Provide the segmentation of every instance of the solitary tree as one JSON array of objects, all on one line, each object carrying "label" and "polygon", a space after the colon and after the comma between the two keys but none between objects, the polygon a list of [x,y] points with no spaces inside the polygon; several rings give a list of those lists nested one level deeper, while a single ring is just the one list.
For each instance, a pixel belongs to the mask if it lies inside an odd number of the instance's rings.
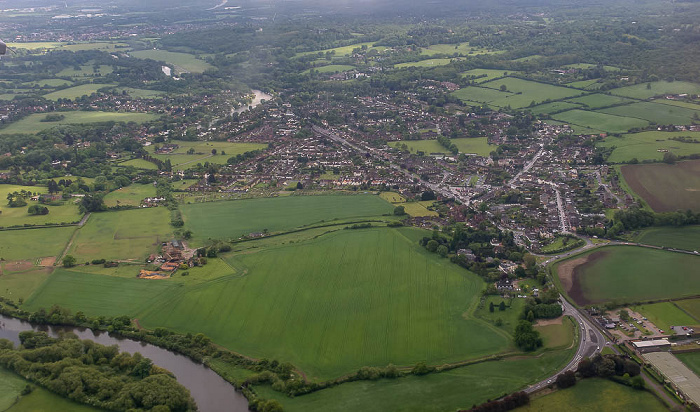
[{"label": "solitary tree", "polygon": [[68,268],[74,267],[76,265],[77,261],[75,257],[71,255],[66,255],[63,259],[62,261],[63,267]]},{"label": "solitary tree", "polygon": [[502,301],[499,305],[499,311],[505,311],[506,307],[504,301]]},{"label": "solitary tree", "polygon": [[489,311],[493,313],[494,311],[494,306],[493,302],[490,302],[489,309]]}]

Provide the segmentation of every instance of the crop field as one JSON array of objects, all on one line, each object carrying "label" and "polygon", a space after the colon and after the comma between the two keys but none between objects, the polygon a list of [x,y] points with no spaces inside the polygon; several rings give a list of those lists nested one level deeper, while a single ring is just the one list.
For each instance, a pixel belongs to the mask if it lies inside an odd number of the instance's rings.
[{"label": "crop field", "polygon": [[[481,83],[489,81],[495,78],[503,77],[515,73],[520,73],[516,71],[501,70],[491,69],[473,69],[463,73],[463,76],[468,77],[473,76],[477,76],[476,82]],[[477,77],[482,76],[484,77]]]},{"label": "crop field", "polygon": [[16,402],[17,399],[28,382],[19,376],[3,368],[0,368],[0,411],[5,411]]},{"label": "crop field", "polygon": [[644,120],[634,118],[617,116],[603,113],[580,110],[572,110],[553,115],[552,117],[557,120],[574,125],[593,128],[611,133],[623,133],[633,128],[638,128],[647,126],[648,122]]},{"label": "crop field", "polygon": [[56,228],[30,229],[8,230],[0,232],[0,257],[8,261],[28,259],[32,259],[43,257],[58,256],[63,250],[76,228],[74,227],[58,227]]},{"label": "crop field", "polygon": [[491,104],[501,107],[509,105],[513,108],[523,108],[529,106],[533,101],[536,103],[542,102],[548,99],[555,100],[580,95],[582,91],[542,83],[514,78],[505,78],[481,84],[484,87],[488,87],[500,91],[500,86],[505,85],[507,89],[500,98],[491,102]]},{"label": "crop field", "polygon": [[[647,99],[655,96],[667,94],[700,94],[700,85],[692,83],[680,81],[669,82],[665,81],[658,81],[660,82],[643,83],[611,90],[611,94],[639,99]],[[649,84],[651,88],[647,88]]]},{"label": "crop field", "polygon": [[322,66],[311,69],[306,70],[302,73],[308,73],[312,70],[316,71],[320,73],[331,73],[348,71],[353,69],[356,67],[349,65],[336,65],[332,64],[330,65]]},{"label": "crop field", "polygon": [[663,330],[670,330],[670,327],[674,325],[687,326],[696,325],[700,322],[687,314],[672,302],[662,302],[660,303],[649,304],[631,307],[631,308],[646,317],[659,328]]},{"label": "crop field", "polygon": [[198,59],[193,54],[166,51],[162,50],[143,50],[139,51],[130,52],[130,55],[137,58],[146,59],[150,59],[158,61],[163,61],[176,67],[176,71],[180,71],[183,69],[188,72],[201,73],[214,67],[202,60]]},{"label": "crop field", "polygon": [[125,162],[120,163],[117,165],[126,167],[131,166],[137,168],[149,170],[157,170],[158,167],[153,163],[143,159],[135,159],[129,160]]},{"label": "crop field", "polygon": [[678,125],[689,125],[693,123],[694,116],[700,116],[700,110],[694,110],[687,108],[650,102],[640,102],[628,105],[618,106],[600,110],[603,113],[642,119],[655,123],[665,125],[671,124]]},{"label": "crop field", "polygon": [[132,185],[113,191],[107,194],[104,199],[105,204],[109,207],[123,205],[139,206],[141,201],[142,200],[147,197],[155,197],[156,193],[156,187],[152,184],[132,184]]},{"label": "crop field", "polygon": [[[614,96],[603,94],[599,94],[597,93],[570,99],[567,101],[570,102],[580,104],[588,107],[594,109],[620,104],[633,102],[633,100],[618,96]],[[638,116],[630,116],[633,117],[640,117]]]},{"label": "crop field", "polygon": [[572,356],[572,351],[559,350],[545,353],[539,357],[524,358],[480,363],[440,373],[389,380],[385,379],[376,381],[356,381],[291,399],[271,390],[268,386],[254,388],[263,398],[276,399],[282,403],[285,411],[294,412],[319,411],[332,412],[356,411],[377,412],[393,411],[412,412],[441,412],[467,409],[472,406],[524,388],[527,384],[548,377],[553,370],[563,367]]},{"label": "crop field", "polygon": [[[461,153],[476,154],[486,157],[489,156],[490,152],[496,150],[497,146],[488,144],[487,137],[480,137],[478,138],[460,138],[451,140],[457,147]],[[447,149],[435,140],[408,140],[404,141],[390,142],[390,146],[395,147],[399,147],[405,143],[410,153],[416,153],[422,150],[425,154],[438,153],[445,154],[449,153]]]},{"label": "crop field", "polygon": [[32,114],[8,125],[0,130],[0,134],[10,134],[19,133],[34,134],[46,129],[65,124],[82,124],[106,122],[112,121],[119,122],[132,122],[142,123],[156,119],[157,115],[146,113],[133,113],[113,112],[91,111],[72,111],[68,112],[55,112],[64,116],[66,118],[57,122],[41,122],[46,117],[46,113],[38,113]]},{"label": "crop field", "polygon": [[[629,302],[658,299],[671,299],[700,294],[700,278],[694,276],[700,257],[696,256],[646,248],[627,246],[611,246],[598,249],[557,264],[556,269],[561,282],[567,290],[569,295],[580,305],[610,301]],[[567,263],[573,261],[579,263],[572,268],[567,267]]]},{"label": "crop field", "polygon": [[564,101],[560,101],[558,102],[547,103],[528,108],[532,113],[537,114],[549,114],[553,113],[560,112],[572,109],[581,108],[581,106],[577,104]]},{"label": "crop field", "polygon": [[700,211],[700,160],[693,160],[676,163],[672,165],[666,164],[626,165],[621,167],[621,171],[627,185],[649,205],[655,212],[663,212],[681,210],[689,210]]},{"label": "crop field", "polygon": [[680,308],[694,318],[700,320],[700,299],[685,299],[683,300],[679,300],[674,303]]},{"label": "crop field", "polygon": [[193,231],[193,243],[200,243],[209,238],[218,239],[236,238],[255,232],[262,232],[265,228],[271,232],[290,230],[295,228],[325,221],[330,222],[335,219],[364,218],[393,213],[393,206],[378,196],[370,195],[358,195],[336,196],[296,196],[239,200],[183,205],[181,209],[185,223],[185,227]]},{"label": "crop field", "polygon": [[647,391],[641,391],[603,378],[590,378],[581,380],[573,387],[557,391],[551,394],[533,399],[528,406],[515,409],[516,412],[552,412],[565,410],[575,412],[604,411],[630,411],[665,412],[669,410],[651,393]]},{"label": "crop field", "polygon": [[447,58],[438,58],[432,59],[423,60],[415,62],[409,62],[397,64],[394,67],[399,69],[409,67],[434,67],[446,65],[451,63],[451,59]]},{"label": "crop field", "polygon": [[85,84],[83,85],[76,86],[46,94],[44,97],[49,100],[68,99],[74,99],[83,96],[87,95],[88,96],[94,93],[96,93],[101,89],[116,86],[115,84]]},{"label": "crop field", "polygon": [[644,230],[635,240],[639,243],[692,251],[700,250],[700,226],[686,226],[684,227],[666,227],[652,228]]},{"label": "crop field", "polygon": [[21,207],[8,207],[6,198],[8,193],[22,189],[31,191],[34,193],[46,193],[47,187],[33,186],[0,185],[0,194],[2,197],[0,203],[0,227],[8,227],[27,224],[32,225],[42,225],[50,223],[74,223],[80,220],[82,215],[77,207],[72,200],[65,201],[63,205],[59,206],[46,206],[49,210],[49,214],[45,215],[29,215],[28,210],[31,205],[38,204],[38,202],[27,199],[27,206]]},{"label": "crop field", "polygon": [[693,154],[700,153],[700,144],[694,143],[686,143],[670,139],[673,137],[689,137],[695,139],[700,139],[700,132],[670,132],[648,131],[640,133],[628,134],[619,137],[609,136],[603,141],[596,144],[603,147],[615,147],[607,162],[616,163],[626,162],[636,157],[639,161],[648,160],[662,160],[665,151],[668,151],[679,156],[685,156]]},{"label": "crop field", "polygon": [[700,376],[700,352],[691,352],[689,353],[680,353],[674,354],[678,359],[696,374]]},{"label": "crop field", "polygon": [[141,262],[151,253],[155,252],[162,241],[168,240],[172,233],[172,229],[169,223],[170,219],[170,211],[163,207],[112,212],[93,213],[85,225],[78,230],[69,252],[77,258],[79,262],[103,258],[109,260],[133,260]]}]

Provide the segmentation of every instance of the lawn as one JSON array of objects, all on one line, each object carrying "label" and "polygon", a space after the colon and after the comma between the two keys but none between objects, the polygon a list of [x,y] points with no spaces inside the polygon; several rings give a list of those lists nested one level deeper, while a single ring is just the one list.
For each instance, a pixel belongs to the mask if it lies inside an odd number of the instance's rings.
[{"label": "lawn", "polygon": [[79,262],[103,258],[109,260],[133,260],[141,263],[148,255],[157,251],[161,242],[168,240],[172,234],[172,228],[170,224],[170,211],[163,207],[109,212],[93,213],[86,224],[78,231],[69,252],[77,258]]},{"label": "lawn", "polygon": [[678,359],[696,374],[700,376],[700,352],[691,352],[689,353],[682,353],[674,354]]},{"label": "lawn", "polygon": [[262,232],[265,228],[271,232],[288,230],[324,221],[330,222],[335,219],[364,218],[393,213],[393,206],[378,196],[368,195],[332,196],[295,196],[225,201],[183,205],[181,209],[185,222],[185,227],[193,231],[193,243],[203,244],[207,238],[223,239],[235,238],[255,232]]},{"label": "lawn", "polygon": [[21,190],[27,190],[33,193],[46,193],[48,188],[40,186],[28,186],[0,185],[0,227],[8,227],[28,224],[29,225],[43,225],[49,223],[71,223],[78,222],[82,216],[77,205],[71,200],[64,201],[63,205],[59,206],[46,206],[49,210],[48,215],[30,215],[28,212],[29,207],[39,203],[35,201],[26,198],[27,206],[21,207],[8,207],[6,198],[8,193]]},{"label": "lawn", "polygon": [[553,412],[564,411],[579,412],[602,411],[630,411],[665,412],[669,410],[650,392],[637,390],[602,378],[588,378],[580,381],[573,387],[555,392],[551,394],[533,399],[528,406],[514,409],[518,412]]},{"label": "lawn", "polygon": [[109,207],[123,205],[139,206],[142,200],[147,197],[155,197],[156,193],[156,187],[152,184],[132,184],[132,185],[113,191],[107,194],[104,199],[105,204]]},{"label": "lawn", "polygon": [[628,302],[646,300],[678,298],[700,294],[700,277],[694,276],[700,263],[700,257],[672,252],[631,246],[612,246],[598,249],[585,254],[589,261],[575,268],[573,287],[568,294],[580,304],[585,304],[611,301]]},{"label": "lawn", "polygon": [[700,116],[700,110],[693,110],[688,108],[650,102],[640,102],[627,105],[613,107],[600,110],[600,112],[616,115],[637,118],[646,120],[650,122],[665,125],[671,124],[678,125],[688,125],[692,124],[695,116]]},{"label": "lawn", "polygon": [[672,302],[662,302],[660,303],[648,304],[636,306],[631,308],[644,316],[657,326],[660,330],[670,330],[670,327],[674,325],[686,326],[697,325],[699,324],[698,320],[694,319],[678,307]]},{"label": "lawn", "polygon": [[117,85],[115,84],[93,84],[91,83],[67,88],[44,95],[43,97],[49,100],[68,99],[73,99],[84,96],[89,96],[94,93],[97,93],[99,89],[107,88],[111,88]]},{"label": "lawn", "polygon": [[490,69],[473,69],[462,73],[464,77],[478,77],[474,80],[478,83],[481,83],[509,75],[509,74],[518,73],[517,71],[502,70]]},{"label": "lawn", "polygon": [[[497,149],[497,145],[489,145],[486,137],[480,137],[478,138],[459,138],[450,140],[458,147],[460,153],[475,154],[482,156],[488,157],[491,152]],[[407,141],[402,141],[390,142],[389,145],[393,147],[399,147],[405,143],[410,152],[415,153],[421,151],[426,154],[436,153],[445,154],[450,153],[446,148],[438,143],[437,140],[409,140]]]},{"label": "lawn", "polygon": [[[499,296],[485,296],[481,302],[475,314],[475,316],[484,320],[502,329],[511,336],[514,332],[522,312],[522,308],[525,302],[524,299],[505,299]],[[500,310],[500,303],[502,302],[506,305],[503,311]],[[490,312],[490,305],[492,302],[494,306],[494,312]],[[501,326],[496,325],[500,319]]]},{"label": "lawn", "polygon": [[557,120],[574,125],[597,129],[611,133],[623,133],[633,128],[638,128],[647,126],[648,122],[643,120],[634,118],[617,116],[603,113],[581,110],[576,109],[553,115],[552,117]]},{"label": "lawn", "polygon": [[412,412],[441,412],[467,409],[472,406],[524,388],[528,384],[547,377],[565,365],[571,357],[572,351],[560,351],[547,352],[539,358],[523,358],[516,360],[504,360],[480,363],[440,373],[391,380],[361,381],[343,384],[332,388],[293,398],[288,398],[278,392],[273,391],[267,386],[254,388],[262,397],[277,399],[283,404],[285,412],[309,412],[314,411],[335,412],[354,411],[377,412],[393,411]]},{"label": "lawn", "polygon": [[639,243],[680,249],[693,251],[700,250],[700,226],[687,226],[683,227],[666,227],[652,228],[644,230],[635,240]]},{"label": "lawn", "polygon": [[74,227],[59,227],[55,228],[9,230],[0,232],[0,258],[10,261],[17,260],[32,259],[43,257],[58,256],[63,250],[76,228]]},{"label": "lawn", "polygon": [[574,341],[574,331],[572,322],[568,316],[562,319],[561,323],[556,323],[537,326],[535,328],[541,335],[543,339],[545,347],[550,348],[567,348],[573,345]]},{"label": "lawn", "polygon": [[627,185],[651,207],[655,212],[665,212],[679,210],[683,211],[688,210],[700,211],[700,160],[691,160],[670,165],[665,163],[641,165],[626,165],[621,167],[621,171]]},{"label": "lawn", "polygon": [[656,96],[667,94],[700,94],[700,85],[692,83],[680,81],[669,82],[665,81],[658,81],[660,82],[643,83],[611,90],[612,94],[639,99],[647,99]]},{"label": "lawn", "polygon": [[130,55],[137,58],[146,59],[150,59],[158,61],[163,61],[176,67],[176,71],[181,72],[182,70],[195,73],[200,73],[215,67],[202,60],[198,59],[193,54],[166,51],[162,50],[143,50],[139,51],[130,52]]},{"label": "lawn", "polygon": [[670,139],[673,137],[689,137],[693,139],[700,139],[700,132],[675,132],[648,131],[640,133],[628,134],[619,137],[609,136],[604,141],[597,143],[598,146],[605,147],[615,147],[608,159],[609,163],[620,163],[629,161],[636,157],[639,161],[650,160],[662,160],[665,150],[680,156],[685,156],[700,153],[700,144],[694,143],[686,143]]},{"label": "lawn", "polygon": [[423,60],[415,62],[409,62],[397,64],[394,67],[398,69],[402,68],[411,67],[434,67],[446,65],[452,62],[450,58],[437,58],[435,59],[431,59]]},{"label": "lawn", "polygon": [[428,209],[428,206],[432,205],[433,201],[426,201],[422,202],[411,202],[396,204],[396,206],[404,206],[405,212],[409,215],[413,217],[424,217],[431,216],[435,217],[439,216],[438,212],[434,211]]},{"label": "lawn", "polygon": [[[594,109],[616,105],[620,104],[633,102],[634,101],[623,97],[595,93],[585,96],[570,99],[567,101],[574,103],[580,104],[588,107]],[[633,117],[639,117],[637,116],[630,116]]]},{"label": "lawn", "polygon": [[90,111],[70,111],[66,112],[54,112],[58,114],[65,116],[65,119],[57,122],[41,122],[46,117],[46,113],[38,113],[32,114],[8,125],[0,130],[0,134],[8,134],[19,133],[34,134],[46,129],[65,124],[82,124],[108,122],[110,121],[119,122],[132,122],[142,123],[156,119],[158,116],[154,114],[142,113],[137,113]]}]

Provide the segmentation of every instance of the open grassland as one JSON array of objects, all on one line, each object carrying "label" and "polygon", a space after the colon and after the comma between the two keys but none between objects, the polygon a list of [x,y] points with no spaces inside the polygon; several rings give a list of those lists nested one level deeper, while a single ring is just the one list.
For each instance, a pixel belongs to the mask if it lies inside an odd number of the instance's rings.
[{"label": "open grassland", "polygon": [[168,240],[172,233],[169,223],[170,219],[170,211],[162,207],[112,212],[93,213],[86,224],[79,229],[69,252],[77,258],[79,262],[103,258],[109,260],[134,260],[141,263],[151,253],[156,252],[161,242]]},{"label": "open grassland", "polygon": [[340,385],[332,388],[293,398],[288,398],[278,392],[274,392],[267,386],[254,388],[265,398],[278,399],[283,405],[285,411],[296,412],[322,411],[327,412],[361,411],[372,412],[398,411],[413,412],[440,412],[467,409],[475,404],[479,404],[523,388],[528,384],[547,377],[554,371],[564,366],[572,356],[572,351],[559,351],[545,352],[542,356],[480,363],[440,373],[389,380],[385,379],[377,381],[359,381]]},{"label": "open grassland", "polygon": [[562,284],[570,284],[568,294],[580,305],[610,301],[631,302],[646,300],[678,298],[700,294],[700,278],[695,275],[700,261],[700,257],[655,249],[627,246],[612,246],[601,248],[575,257],[575,259],[585,258],[571,271],[561,268],[567,261],[561,262],[555,267]]},{"label": "open grassland", "polygon": [[0,232],[0,258],[10,261],[16,260],[33,259],[41,257],[58,256],[66,245],[76,228],[74,227],[59,227],[55,228],[8,230]]},{"label": "open grassland", "polygon": [[617,116],[603,113],[580,110],[571,110],[551,116],[555,119],[573,125],[586,127],[604,131],[611,133],[623,133],[633,128],[638,128],[647,126],[648,122],[644,120],[634,118]]},{"label": "open grassland", "polygon": [[47,193],[46,187],[30,186],[0,185],[0,223],[0,227],[9,227],[19,225],[36,225],[70,223],[78,222],[81,218],[81,214],[78,207],[72,199],[65,201],[59,206],[55,206],[45,205],[49,210],[48,215],[30,215],[28,212],[29,207],[39,203],[26,198],[27,206],[21,207],[9,207],[7,204],[7,193],[23,189],[31,191],[34,193]]},{"label": "open grassland", "polygon": [[106,88],[110,88],[116,86],[116,84],[85,84],[81,85],[72,87],[49,93],[43,96],[45,98],[49,100],[68,99],[73,99],[84,96],[89,96],[101,89]]},{"label": "open grassland", "polygon": [[468,103],[476,103],[491,104],[492,102],[506,98],[509,94],[497,90],[480,86],[478,87],[474,86],[470,86],[459,89],[451,94],[454,96]]},{"label": "open grassland", "polygon": [[43,79],[41,80],[24,83],[23,82],[23,86],[34,87],[36,86],[41,87],[59,87],[73,84],[74,82],[63,79]]},{"label": "open grassland", "polygon": [[700,376],[700,352],[691,352],[689,353],[682,353],[674,354],[677,358],[697,375]]},{"label": "open grassland", "polygon": [[573,346],[574,342],[574,333],[573,324],[569,317],[563,317],[557,322],[556,320],[551,323],[536,326],[535,329],[540,332],[544,342],[545,347],[550,348],[567,348]]},{"label": "open grassland", "polygon": [[[577,64],[566,65],[565,68],[584,69],[589,69],[598,67],[598,65],[596,64],[584,63],[575,63]],[[620,71],[621,69],[617,67],[604,65],[603,69],[607,71]]]},{"label": "open grassland", "polygon": [[201,243],[210,238],[220,239],[235,238],[255,232],[261,232],[265,229],[271,232],[288,230],[324,221],[329,223],[335,219],[363,218],[377,216],[393,212],[393,206],[378,196],[370,195],[350,195],[346,196],[296,196],[239,200],[185,205],[181,207],[186,228],[192,230],[194,243]]},{"label": "open grassland", "polygon": [[679,156],[685,156],[700,153],[700,144],[694,143],[686,143],[670,139],[673,137],[689,137],[693,139],[700,139],[700,132],[673,132],[647,131],[642,133],[627,134],[620,137],[609,136],[597,145],[603,147],[615,147],[608,159],[608,162],[615,163],[627,162],[636,157],[639,161],[648,160],[662,160],[665,150]]},{"label": "open grassland", "polygon": [[[481,301],[475,313],[475,316],[488,322],[500,328],[510,335],[514,334],[514,332],[520,317],[524,303],[524,299],[506,299],[499,296],[485,296]],[[503,311],[500,310],[500,303],[503,302],[505,306]],[[494,312],[489,311],[491,302],[494,306]],[[500,322],[500,326],[495,325]]]},{"label": "open grassland", "polygon": [[57,42],[11,42],[7,43],[8,48],[17,49],[35,50],[46,49],[52,49],[60,47],[64,44],[63,43]]},{"label": "open grassland", "polygon": [[671,164],[626,165],[620,168],[627,185],[649,205],[655,212],[663,212],[681,210],[689,210],[700,211],[700,160],[692,160]]},{"label": "open grassland", "polygon": [[[169,159],[173,167],[178,170],[183,170],[196,165],[199,163],[203,164],[206,162],[218,164],[225,164],[230,157],[256,150],[261,150],[266,148],[267,144],[249,143],[209,142],[196,141],[192,142],[184,141],[171,141],[180,147],[169,154],[153,154],[154,158],[164,161]],[[155,149],[154,146],[150,146],[146,148],[149,153],[153,153]],[[194,154],[187,154],[190,149],[194,150]],[[211,153],[213,149],[216,149],[216,154]],[[145,169],[145,164],[141,166]]]},{"label": "open grassland", "polygon": [[692,251],[700,251],[700,226],[686,226],[684,227],[665,227],[646,229],[635,239],[638,243],[666,247],[675,248]]},{"label": "open grassland", "polygon": [[564,111],[579,108],[581,108],[581,106],[577,104],[564,101],[558,101],[560,102],[547,103],[528,108],[532,113],[537,114],[550,114]]},{"label": "open grassland", "polygon": [[584,80],[568,83],[567,85],[571,87],[587,90],[594,90],[600,80],[601,79],[587,79],[589,80]]},{"label": "open grassland", "polygon": [[137,158],[139,159],[134,159],[119,163],[118,165],[126,167],[130,166],[141,169],[152,170],[157,170],[158,168],[154,163],[143,159]]},{"label": "open grassland", "polygon": [[502,51],[491,50],[484,48],[470,46],[469,43],[460,43],[456,44],[438,44],[432,45],[426,48],[421,48],[421,54],[432,56],[437,54],[454,55],[455,53],[460,56],[464,57],[488,54],[493,54],[502,53]]},{"label": "open grassland", "polygon": [[5,263],[0,272],[0,295],[8,298],[16,302],[26,300],[46,281],[53,271],[53,268],[38,268],[34,267],[30,269],[17,272],[13,272],[7,271],[7,266],[14,267],[14,265]]},{"label": "open grassland", "polygon": [[315,68],[305,70],[303,73],[308,73],[313,70],[319,73],[332,73],[348,71],[353,69],[356,67],[349,65],[336,65],[333,64],[324,66],[317,67],[313,67]]},{"label": "open grassland", "polygon": [[686,299],[680,300],[675,302],[676,305],[687,313],[694,318],[700,320],[700,299]]},{"label": "open grassland", "polygon": [[55,122],[41,122],[46,117],[46,113],[40,114],[38,113],[32,114],[8,125],[0,130],[0,134],[10,134],[19,133],[34,134],[46,129],[65,124],[82,124],[106,122],[132,122],[142,123],[156,119],[157,115],[146,113],[133,113],[113,112],[91,111],[71,111],[67,112],[54,112],[66,116],[63,120]]},{"label": "open grassland", "polygon": [[468,77],[478,77],[474,80],[478,83],[486,82],[491,80],[509,75],[509,74],[518,73],[517,71],[502,70],[490,69],[473,69],[463,73],[463,76]]},{"label": "open grassland", "polygon": [[658,303],[635,306],[631,308],[641,314],[645,317],[660,329],[670,331],[670,326],[688,326],[700,324],[697,320],[690,316],[678,307],[673,302],[663,302]]},{"label": "open grassland", "polygon": [[163,61],[176,67],[176,73],[184,69],[186,72],[201,73],[214,67],[208,63],[195,57],[195,55],[185,53],[173,52],[161,50],[142,50],[138,51],[130,52],[130,55],[137,58],[146,59],[150,59],[158,61]]},{"label": "open grassland", "polygon": [[56,76],[61,77],[71,77],[77,80],[84,78],[88,78],[95,77],[98,75],[104,76],[113,72],[113,67],[108,65],[100,65],[96,67],[91,63],[83,65],[77,67],[79,68],[71,67],[67,67],[56,73]]},{"label": "open grassland", "polygon": [[367,42],[363,43],[360,43],[328,49],[320,50],[321,51],[301,52],[296,54],[296,57],[301,57],[307,55],[316,54],[321,53],[325,55],[328,52],[332,52],[334,56],[340,57],[345,56],[349,56],[355,48],[359,49],[365,46],[369,50],[375,50],[382,51],[387,48],[384,46],[380,46],[374,47],[372,42]]},{"label": "open grassland", "polygon": [[54,394],[45,389],[38,387],[30,394],[22,397],[18,402],[4,412],[43,412],[47,411],[56,412],[99,412],[101,409],[92,408],[92,407],[76,403],[60,396]]},{"label": "open grassland", "polygon": [[123,205],[139,206],[142,200],[147,197],[155,197],[156,193],[156,187],[152,184],[132,184],[132,185],[113,191],[106,195],[104,199],[105,204],[109,207]]},{"label": "open grassland", "polygon": [[[464,138],[450,139],[456,145],[460,153],[473,154],[477,154],[481,156],[488,157],[491,151],[496,150],[497,146],[489,144],[486,137],[480,137],[476,138]],[[405,143],[408,150],[412,153],[422,152],[426,154],[435,153],[447,154],[449,151],[435,140],[409,140],[405,141],[398,141],[388,143],[393,147],[400,147]]]},{"label": "open grassland", "polygon": [[166,94],[165,92],[156,90],[141,89],[133,88],[115,88],[114,91],[121,94],[125,92],[130,96],[136,98],[144,98],[142,99],[150,98],[154,98],[162,96]]},{"label": "open grassland", "polygon": [[423,202],[409,202],[405,203],[397,204],[405,207],[405,212],[409,215],[413,217],[426,217],[431,216],[436,217],[440,215],[435,211],[429,210],[428,207],[434,202],[430,201],[425,201]]},{"label": "open grassland", "polygon": [[430,59],[414,62],[409,62],[397,64],[394,66],[395,68],[418,67],[434,67],[446,65],[451,63],[451,59],[447,58],[438,58],[434,59]]},{"label": "open grassland", "polygon": [[637,390],[632,388],[606,379],[596,378],[581,380],[573,387],[557,391],[551,394],[533,399],[528,406],[514,409],[518,412],[553,412],[564,411],[579,412],[602,411],[630,411],[665,412],[669,410],[650,392]]},{"label": "open grassland", "polygon": [[700,85],[693,83],[678,81],[671,82],[663,81],[657,82],[643,83],[611,90],[612,94],[639,99],[647,99],[656,96],[667,94],[700,94]]},{"label": "open grassland", "polygon": [[19,376],[3,368],[0,368],[0,411],[5,411],[13,405],[17,401],[20,396],[22,391],[28,382]]},{"label": "open grassland", "polygon": [[700,112],[700,104],[697,104],[679,100],[667,99],[658,99],[653,101],[654,103],[673,106],[677,107],[681,107],[689,109]]},{"label": "open grassland", "polygon": [[[622,97],[603,94],[599,94],[597,93],[570,99],[567,101],[570,102],[580,104],[588,107],[594,109],[616,105],[621,104],[633,102],[633,100]],[[639,117],[637,116],[631,116],[634,117]]]},{"label": "open grassland", "polygon": [[582,92],[578,90],[525,80],[514,78],[505,78],[481,84],[484,87],[488,87],[498,91],[505,84],[506,90],[500,98],[490,103],[498,107],[510,106],[513,108],[523,108],[528,106],[533,102],[538,103],[549,99],[556,100],[568,97],[580,95]]},{"label": "open grassland", "polygon": [[618,106],[600,110],[600,112],[621,116],[637,118],[646,120],[650,122],[665,125],[671,124],[678,125],[689,125],[693,123],[695,116],[700,116],[700,109],[694,110],[688,108],[669,105],[650,102],[640,102],[627,105]]}]

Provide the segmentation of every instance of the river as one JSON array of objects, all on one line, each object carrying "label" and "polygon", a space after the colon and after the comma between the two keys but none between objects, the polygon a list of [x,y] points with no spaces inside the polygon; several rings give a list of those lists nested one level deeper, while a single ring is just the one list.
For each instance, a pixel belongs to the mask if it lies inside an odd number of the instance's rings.
[{"label": "river", "polygon": [[121,351],[131,353],[139,352],[144,356],[151,359],[153,363],[172,372],[178,382],[187,388],[190,392],[201,412],[215,412],[224,410],[236,412],[248,411],[248,403],[243,395],[235,391],[234,387],[213,371],[204,365],[199,364],[184,356],[149,344],[128,339],[111,337],[105,332],[96,334],[90,329],[36,325],[0,314],[0,339],[8,339],[19,345],[19,333],[23,331],[32,330],[44,331],[55,337],[62,331],[74,332],[80,339],[88,339],[103,345],[117,345]]}]

